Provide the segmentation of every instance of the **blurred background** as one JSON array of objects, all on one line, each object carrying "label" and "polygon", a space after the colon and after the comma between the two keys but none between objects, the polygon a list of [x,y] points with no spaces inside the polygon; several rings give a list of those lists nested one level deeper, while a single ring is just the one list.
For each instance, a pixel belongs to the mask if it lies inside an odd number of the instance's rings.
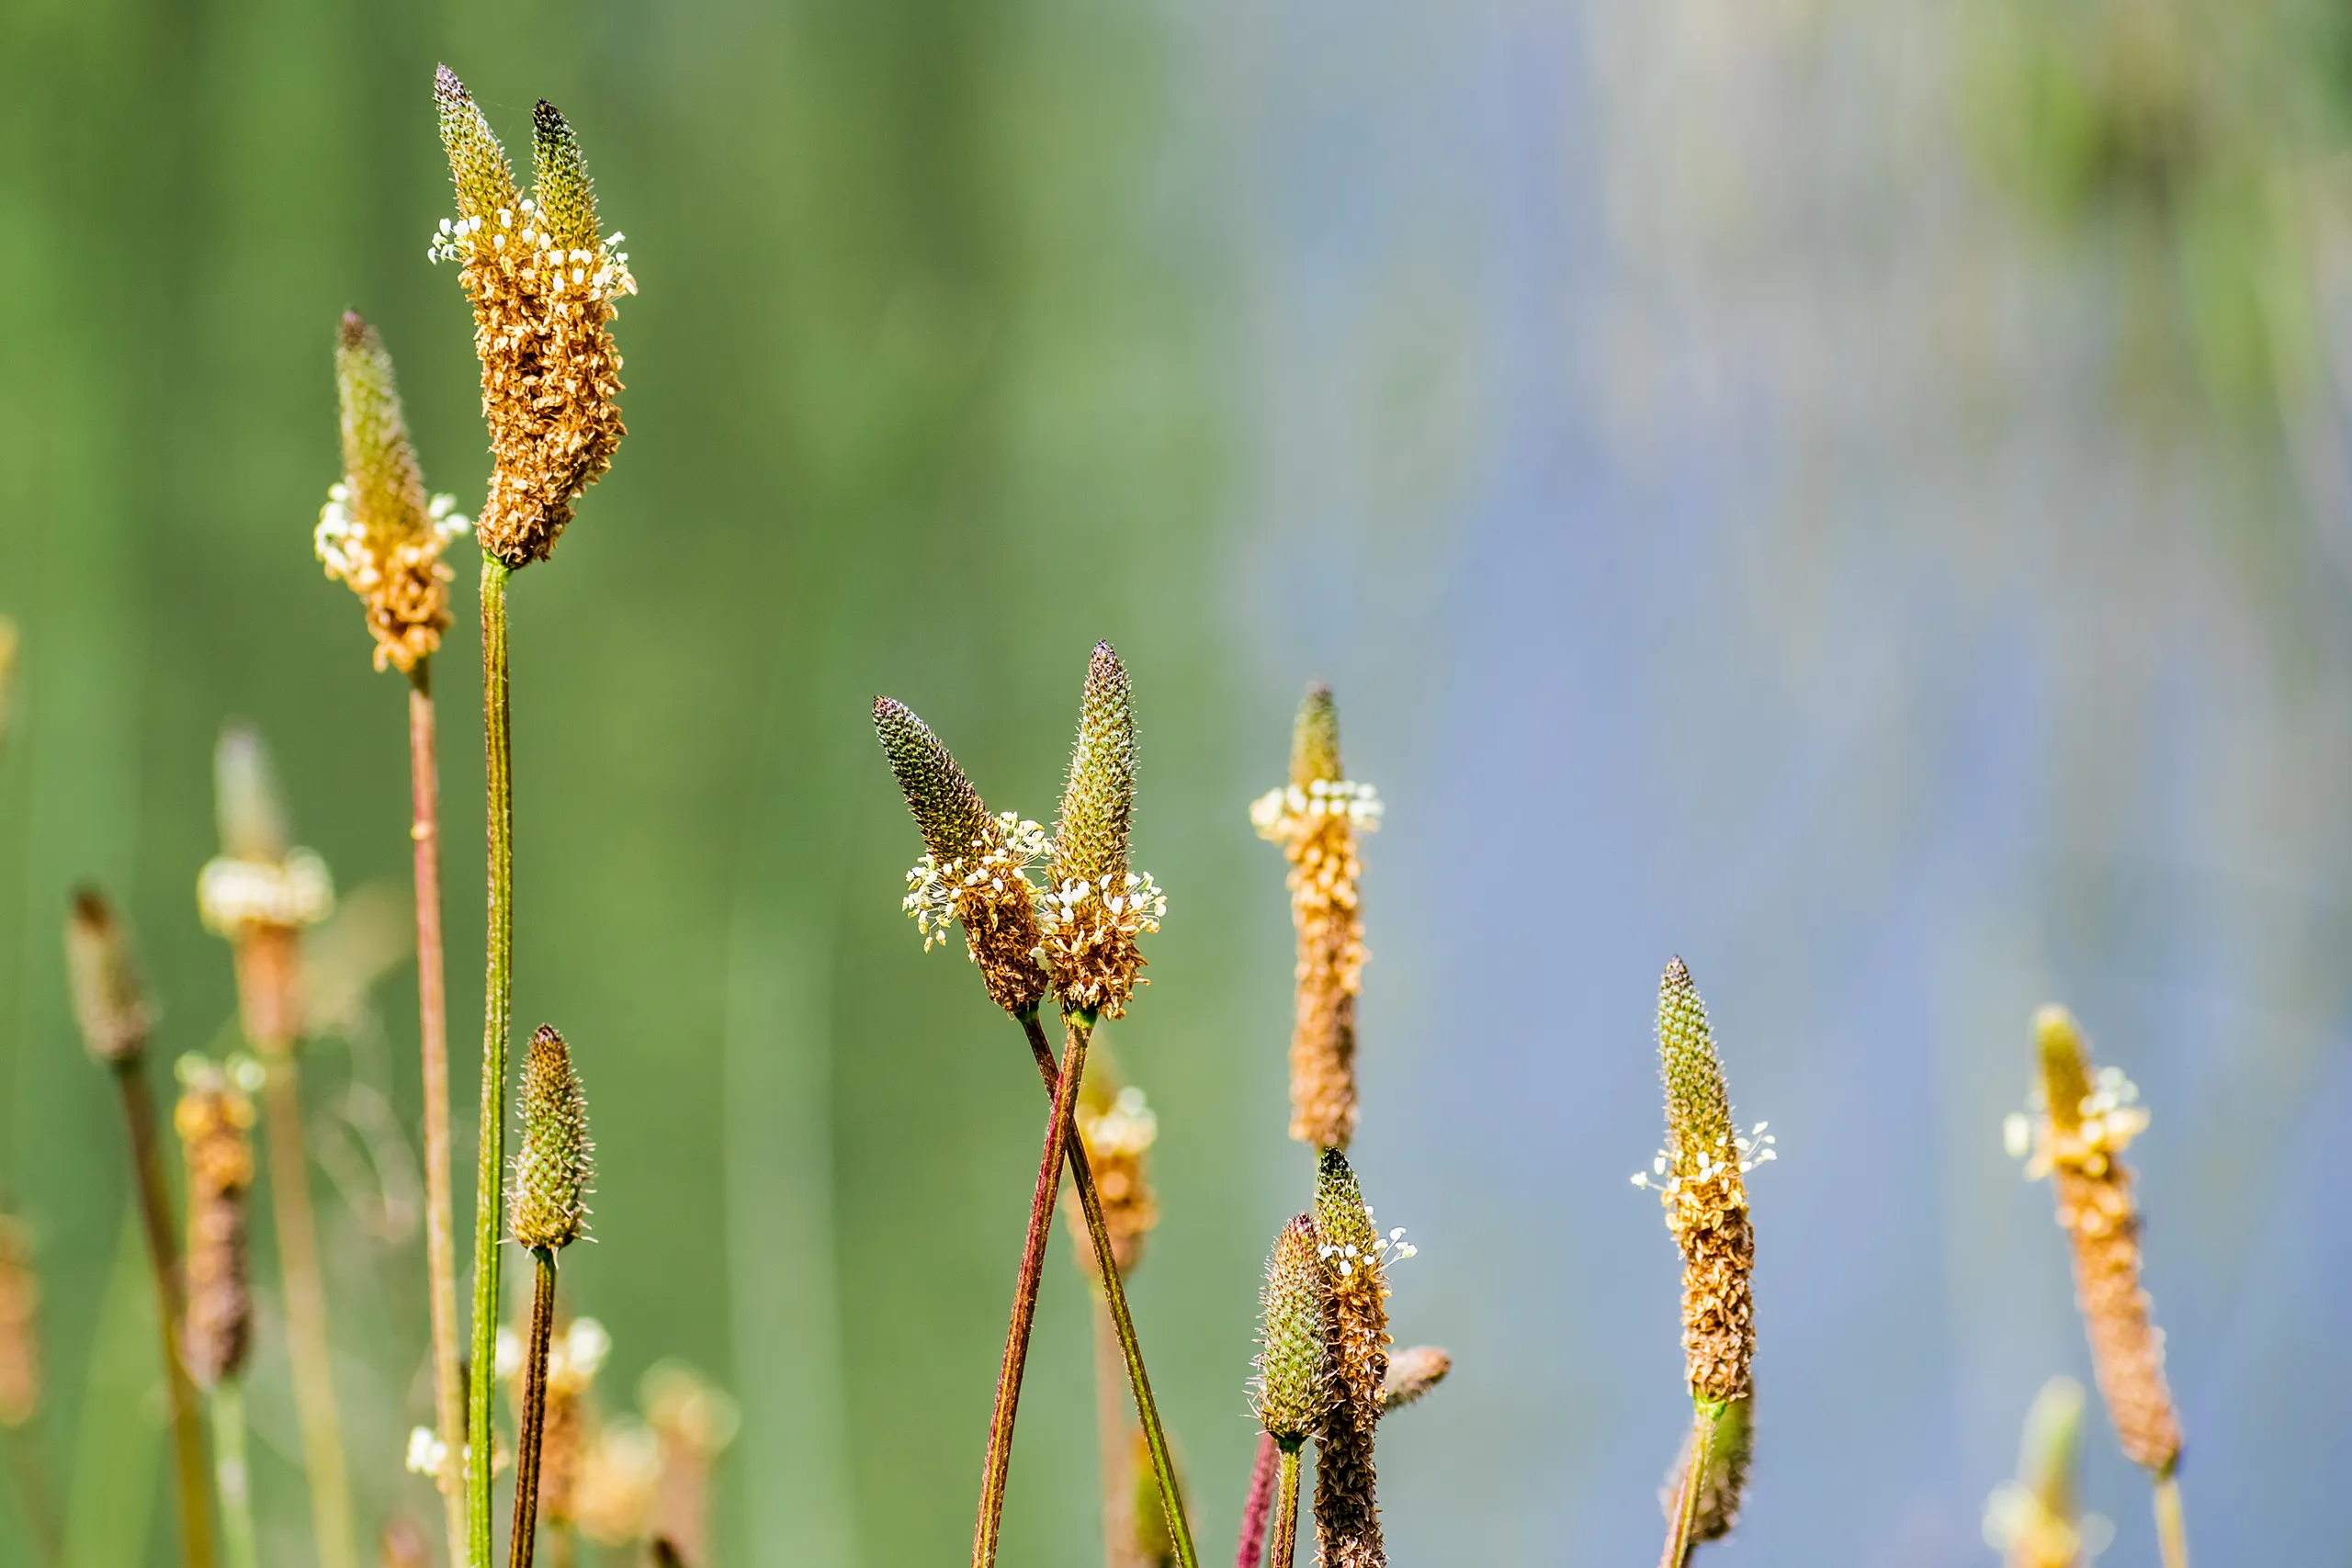
[{"label": "blurred background", "polygon": [[[665,1357],[696,1366],[738,1400],[713,1560],[814,1568],[951,1562],[963,1549],[1040,1119],[1029,1063],[959,957],[928,954],[900,913],[901,873],[918,851],[868,724],[877,692],[915,705],[993,804],[1049,815],[1089,648],[1115,642],[1134,672],[1145,736],[1138,853],[1172,908],[1132,1018],[1104,1032],[1149,1093],[1163,1222],[1131,1287],[1207,1559],[1230,1540],[1253,1442],[1244,1386],[1260,1267],[1278,1224],[1306,1200],[1308,1157],[1283,1137],[1290,942],[1279,857],[1250,833],[1248,799],[1282,777],[1293,705],[1311,677],[1337,686],[1350,770],[1390,805],[1368,852],[1365,1112],[1355,1155],[1383,1222],[1421,1255],[1396,1271],[1400,1341],[1439,1340],[1453,1379],[1384,1434],[1383,1497],[1396,1561],[1645,1562],[1683,1421],[1671,1243],[1627,1177],[1660,1135],[1651,1038],[1657,975],[1688,959],[1716,1021],[1743,1116],[1771,1119],[1783,1158],[1756,1179],[1760,1448],[1733,1563],[1971,1564],[2033,1391],[2053,1372],[2088,1378],[2061,1236],[2000,1145],[2003,1115],[2024,1102],[2029,1016],[2064,998],[2141,1087],[2154,1125],[2134,1150],[2206,1562],[2346,1561],[2330,1490],[2352,1388],[2337,1334],[2351,1262],[2328,1151],[2352,1111],[2352,12],[2328,0],[312,5],[293,0],[7,0],[0,8],[0,608],[23,636],[0,755],[0,1186],[38,1235],[48,1393],[38,1441],[59,1476],[74,1568],[169,1560],[158,1381],[116,1108],[75,1038],[61,977],[66,888],[97,877],[122,901],[163,1011],[154,1078],[177,1053],[235,1040],[228,949],[198,926],[194,879],[213,849],[210,752],[227,718],[272,740],[303,840],[334,867],[351,922],[321,936],[322,984],[370,987],[305,1050],[339,1389],[364,1524],[401,1512],[436,1534],[435,1500],[401,1461],[411,1425],[428,1419],[401,687],[372,671],[356,606],[309,547],[337,472],[330,345],[348,306],[381,325],[430,486],[473,510],[486,471],[469,319],[450,269],[424,256],[448,205],[428,80],[446,59],[514,142],[543,95],[578,127],[643,291],[617,323],[631,434],[556,560],[514,592],[519,1021],[560,1023],[589,1088],[601,1167],[596,1245],[567,1259],[567,1303],[610,1329],[600,1401],[628,1408],[641,1371]],[[1099,1562],[1086,1292],[1056,1237],[1008,1509],[1007,1562]],[[438,665],[460,1186],[469,1169],[481,995],[481,753],[470,551]],[[266,1234],[253,1392],[264,1562],[311,1549]],[[2151,1561],[2145,1491],[2092,1407],[2087,1500],[2115,1521],[2114,1561]],[[14,1494],[0,1560],[31,1562]]]}]

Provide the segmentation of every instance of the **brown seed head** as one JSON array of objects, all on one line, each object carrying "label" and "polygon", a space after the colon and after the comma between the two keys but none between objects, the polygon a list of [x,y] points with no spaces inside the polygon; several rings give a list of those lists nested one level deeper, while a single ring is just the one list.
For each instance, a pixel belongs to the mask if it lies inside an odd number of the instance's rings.
[{"label": "brown seed head", "polygon": [[1324,1330],[1335,1378],[1334,1396],[1318,1436],[1315,1508],[1320,1562],[1328,1568],[1378,1568],[1385,1562],[1376,1497],[1374,1438],[1388,1370],[1385,1247],[1344,1154],[1329,1148],[1320,1156],[1314,1224],[1329,1293]]},{"label": "brown seed head", "polygon": [[510,1228],[517,1244],[535,1251],[556,1251],[584,1235],[589,1211],[585,1200],[591,1190],[594,1144],[589,1138],[584,1095],[566,1042],[555,1028],[542,1024],[530,1042],[520,1096],[521,1141],[514,1166],[514,1186],[510,1203]]},{"label": "brown seed head", "polygon": [[1128,676],[1110,645],[1104,641],[1094,648],[1084,691],[1080,726],[1054,838],[1051,885],[1040,907],[1044,963],[1067,1010],[1122,1016],[1145,963],[1136,942],[1138,935],[1157,931],[1167,903],[1149,876],[1129,871],[1128,853],[1136,788],[1136,747]]},{"label": "brown seed head", "polygon": [[2115,1069],[2095,1069],[2079,1028],[2066,1010],[2049,1006],[2035,1018],[2043,1111],[2034,1124],[2029,1176],[2052,1176],[2059,1223],[2070,1237],[2078,1301],[2091,1348],[2097,1382],[2126,1456],[2159,1477],[2169,1475],[2178,1461],[2183,1437],[2165,1371],[2163,1336],[2153,1323],[2151,1300],[2142,1285],[2142,1222],[2132,1193],[2132,1175],[2120,1155],[2148,1122],[2132,1086]]},{"label": "brown seed head", "polygon": [[42,1372],[38,1325],[40,1289],[33,1260],[30,1228],[17,1216],[0,1213],[0,1427],[20,1428],[39,1412],[42,1395]]},{"label": "brown seed head", "polygon": [[314,535],[314,546],[328,575],[347,583],[363,601],[379,671],[390,664],[406,672],[435,650],[449,621],[447,567],[440,558],[449,541],[469,525],[448,496],[427,498],[407,430],[389,355],[374,328],[354,312],[342,317],[335,358],[345,477],[332,488]]},{"label": "brown seed head", "polygon": [[1452,1363],[1450,1353],[1440,1346],[1415,1346],[1392,1354],[1381,1393],[1381,1407],[1384,1415],[1418,1402],[1450,1373]]},{"label": "brown seed head", "polygon": [[186,1162],[188,1212],[187,1299],[183,1344],[189,1375],[201,1387],[209,1389],[240,1374],[250,1351],[253,1323],[247,1200],[255,1168],[250,1134],[255,1117],[251,1100],[225,1069],[205,1057],[185,1056],[177,1067],[183,1089],[173,1117]]},{"label": "brown seed head", "polygon": [[1265,1431],[1294,1445],[1320,1430],[1334,1397],[1333,1371],[1325,1338],[1330,1291],[1312,1215],[1295,1216],[1279,1235],[1271,1256],[1261,1296],[1261,1329],[1252,1405]]},{"label": "brown seed head", "polygon": [[1660,1189],[1668,1224],[1683,1258],[1683,1337],[1689,1382],[1694,1398],[1724,1405],[1747,1396],[1754,1343],[1750,1283],[1755,1248],[1744,1178],[1752,1157],[1767,1157],[1736,1133],[1723,1073],[1702,1000],[1681,960],[1670,960],[1661,983],[1657,1032],[1668,1119],[1668,1150],[1661,1156],[1666,1179]]},{"label": "brown seed head", "polygon": [[129,939],[104,896],[95,886],[84,885],[73,896],[66,930],[68,970],[75,1016],[87,1050],[95,1059],[110,1064],[133,1061],[144,1048],[153,1019],[141,986]]},{"label": "brown seed head", "polygon": [[541,101],[534,114],[535,191],[528,200],[517,195],[505,154],[461,83],[444,65],[435,88],[459,209],[430,247],[434,260],[456,260],[475,316],[485,413],[494,461],[490,491],[475,529],[483,549],[512,569],[548,558],[585,488],[604,473],[625,431],[617,406],[621,364],[608,329],[619,297],[637,291],[618,234],[599,237],[594,195],[575,135],[559,111]]},{"label": "brown seed head", "polygon": [[946,940],[950,923],[962,923],[971,961],[978,965],[992,1000],[1017,1017],[1035,1010],[1048,986],[1036,954],[1042,941],[1031,868],[1044,853],[1043,829],[1012,812],[993,818],[955,759],[911,709],[893,699],[876,697],[874,709],[876,734],[926,845],[925,858],[910,871],[905,908],[924,937],[925,949]]},{"label": "brown seed head", "polygon": [[[1719,1540],[1729,1534],[1738,1520],[1752,1459],[1752,1394],[1723,1408],[1710,1428],[1704,1468],[1701,1474],[1692,1538],[1697,1542]],[[1680,1496],[1680,1489],[1690,1462],[1696,1429],[1686,1429],[1681,1446],[1660,1494],[1661,1505],[1670,1521]]]},{"label": "brown seed head", "polygon": [[1250,815],[1260,835],[1279,844],[1290,866],[1287,878],[1297,945],[1294,1032],[1290,1053],[1292,1114],[1290,1136],[1319,1148],[1345,1148],[1352,1139],[1359,1111],[1355,1066],[1357,1002],[1366,959],[1359,897],[1358,836],[1377,828],[1383,807],[1372,787],[1341,778],[1336,709],[1329,685],[1310,685],[1293,728],[1292,783],[1254,801]]}]

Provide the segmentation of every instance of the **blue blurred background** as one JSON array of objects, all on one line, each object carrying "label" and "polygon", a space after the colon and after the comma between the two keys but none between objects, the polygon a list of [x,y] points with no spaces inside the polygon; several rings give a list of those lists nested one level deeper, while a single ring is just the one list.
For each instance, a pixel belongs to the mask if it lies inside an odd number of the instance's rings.
[{"label": "blue blurred background", "polygon": [[[610,1405],[660,1357],[697,1364],[742,1405],[720,1480],[718,1562],[880,1567],[962,1551],[1039,1119],[1033,1069],[959,958],[925,954],[897,903],[916,841],[868,735],[875,692],[922,710],[999,805],[1049,813],[1090,644],[1112,637],[1135,672],[1147,754],[1137,853],[1172,897],[1142,1001],[1105,1039],[1158,1109],[1161,1226],[1131,1289],[1211,1557],[1228,1543],[1253,1443],[1243,1394],[1262,1248],[1306,1192],[1308,1159],[1283,1137],[1290,949],[1279,859],[1248,828],[1308,677],[1337,685],[1350,769],[1390,803],[1369,858],[1362,1171],[1374,1203],[1421,1247],[1395,1277],[1397,1335],[1453,1348],[1453,1379],[1383,1435],[1385,1517],[1398,1563],[1624,1561],[1657,1548],[1657,1487],[1682,1426],[1672,1250],[1653,1202],[1625,1184],[1659,1139],[1649,1021],[1660,964],[1681,953],[1711,1003],[1743,1117],[1771,1119],[1783,1159],[1757,1178],[1759,1446],[1747,1518],[1711,1562],[1913,1565],[1991,1562],[1979,1517],[2044,1378],[2088,1372],[2059,1232],[2000,1144],[2027,1085],[2030,1010],[2063,998],[2143,1089],[2149,1273],[2187,1425],[2190,1536],[2207,1562],[2346,1561],[2329,1491],[2352,1400],[2329,1139],[2352,1113],[2346,952],[2352,788],[2352,13],[2323,0],[1764,0],[1646,5],[819,0],[389,7],[277,0],[9,0],[0,10],[0,605],[24,637],[0,755],[0,1179],[40,1239],[49,1398],[37,1431],[63,1483],[74,1568],[169,1561],[156,1389],[114,1108],[73,1037],[57,935],[68,885],[96,875],[130,910],[165,1020],[154,1069],[234,1030],[227,952],[195,923],[216,730],[243,715],[272,739],[302,833],[353,890],[405,897],[403,699],[308,544],[336,457],[329,348],[338,310],[369,313],[396,355],[430,486],[477,498],[486,467],[465,305],[424,249],[447,202],[427,84],[447,59],[512,141],[542,95],[571,114],[643,289],[618,321],[631,435],[558,556],[514,588],[520,1021],[559,1021],[581,1052],[602,1153],[597,1246],[566,1268],[571,1303],[611,1327]],[[398,964],[308,1063],[315,1135],[374,1156],[320,1174],[339,1381],[363,1521],[435,1510],[401,1454],[428,1407],[421,1246],[387,1211],[418,1114],[412,977]],[[1013,1475],[1008,1562],[1098,1562],[1086,1294],[1057,1235]],[[480,969],[478,648],[468,564],[441,660],[459,1169],[468,1169]],[[283,1342],[267,1291],[253,1393],[266,1562],[310,1551]],[[2143,1486],[2097,1428],[2087,1501],[2116,1522],[2113,1561],[2153,1559]]]}]

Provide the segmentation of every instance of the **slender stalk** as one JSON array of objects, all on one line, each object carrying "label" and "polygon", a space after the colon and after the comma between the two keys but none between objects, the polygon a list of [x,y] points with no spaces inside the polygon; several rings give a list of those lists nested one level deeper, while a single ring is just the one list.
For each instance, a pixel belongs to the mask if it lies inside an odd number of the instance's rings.
[{"label": "slender stalk", "polygon": [[36,1427],[30,1423],[6,1430],[13,1474],[28,1536],[38,1562],[45,1568],[58,1568],[62,1562],[62,1529],[54,1481]]},{"label": "slender stalk", "polygon": [[469,1403],[465,1463],[469,1561],[475,1568],[490,1568],[492,1551],[491,1435],[500,1275],[501,1197],[505,1151],[503,1102],[512,992],[513,821],[505,591],[510,570],[493,556],[484,555],[481,581],[487,827],[487,944],[481,1111],[477,1180]]},{"label": "slender stalk", "polygon": [[529,1337],[524,1366],[525,1382],[518,1440],[514,1508],[509,1559],[510,1568],[531,1568],[534,1551],[546,1405],[548,1365],[555,1308],[557,1268],[553,1251],[535,1247],[535,1284]]},{"label": "slender stalk", "polygon": [[1280,1442],[1278,1495],[1274,1509],[1272,1553],[1267,1568],[1292,1568],[1295,1559],[1300,1463],[1300,1445],[1295,1441]]},{"label": "slender stalk", "polygon": [[210,1568],[214,1562],[209,1491],[195,1390],[177,1341],[183,1308],[175,1230],[155,1134],[153,1100],[141,1069],[142,1056],[136,1051],[113,1064],[134,1165],[135,1187],[156,1291],[159,1324],[174,1437],[185,1562],[188,1568]]},{"label": "slender stalk", "polygon": [[2154,1479],[2154,1503],[2164,1568],[2188,1568],[2188,1557],[2182,1507],[2177,1474],[2167,1472]]},{"label": "slender stalk", "polygon": [[993,1568],[1000,1542],[1001,1517],[1017,1407],[1052,1217],[1067,1149],[1077,1137],[1072,1118],[1092,1021],[1082,1013],[1067,1018],[1067,1045],[1043,1146],[992,1414],[973,1546],[973,1568]]},{"label": "slender stalk", "polygon": [[1278,1440],[1271,1432],[1261,1432],[1249,1490],[1245,1497],[1235,1568],[1261,1568],[1265,1548],[1267,1529],[1274,1499],[1279,1454]]},{"label": "slender stalk", "polygon": [[1125,1386],[1125,1370],[1116,1333],[1106,1306],[1098,1301],[1091,1313],[1104,1558],[1106,1568],[1125,1568],[1130,1560],[1135,1489],[1129,1473],[1131,1448]]},{"label": "slender stalk", "polygon": [[322,1568],[355,1568],[352,1518],[339,1419],[334,1391],[324,1296],[309,1185],[309,1161],[301,1115],[299,1074],[290,1042],[258,1043],[266,1066],[265,1092],[274,1215],[283,1283],[288,1338],[319,1562]]},{"label": "slender stalk", "polygon": [[222,1511],[222,1534],[228,1568],[257,1568],[258,1559],[251,1502],[243,1406],[240,1380],[232,1376],[222,1378],[211,1393],[216,1476]]},{"label": "slender stalk", "polygon": [[1690,1552],[1703,1472],[1720,1407],[1694,1400],[1694,1423],[1690,1461],[1686,1464],[1676,1495],[1675,1510],[1660,1561],[1660,1568],[1683,1568]]},{"label": "slender stalk", "polygon": [[[1198,1560],[1176,1481],[1172,1461],[1118,1269],[1100,1200],[1080,1137],[1074,1127],[1065,1121],[1066,1143],[1073,1181],[1092,1242],[1104,1291],[1104,1301],[1119,1337],[1138,1416],[1146,1439],[1163,1507],[1182,1568],[1198,1568]],[[1021,1019],[1048,1092],[1059,1103],[1064,1078],[1056,1066],[1039,1019],[1033,1012]]]},{"label": "slender stalk", "polygon": [[452,1566],[465,1562],[465,1504],[459,1475],[465,1429],[464,1392],[458,1339],[447,1070],[447,1019],[438,841],[436,722],[427,656],[413,665],[408,699],[413,850],[424,1111],[426,1255],[437,1421],[447,1456],[440,1478]]}]

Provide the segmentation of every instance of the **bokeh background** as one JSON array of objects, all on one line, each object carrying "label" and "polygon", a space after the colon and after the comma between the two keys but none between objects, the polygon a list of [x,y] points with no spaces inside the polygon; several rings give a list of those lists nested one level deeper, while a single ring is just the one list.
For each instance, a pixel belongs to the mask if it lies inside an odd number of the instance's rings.
[{"label": "bokeh background", "polygon": [[[1137,854],[1172,896],[1131,1020],[1105,1032],[1149,1091],[1164,1223],[1132,1285],[1205,1552],[1229,1543],[1252,1439],[1243,1390],[1260,1258],[1305,1196],[1306,1156],[1283,1137],[1289,935],[1275,855],[1243,808],[1281,774],[1291,705],[1313,675],[1340,697],[1350,770],[1383,789],[1389,820],[1371,849],[1361,1169],[1384,1224],[1405,1224],[1421,1255],[1397,1272],[1399,1337],[1450,1345],[1458,1370],[1384,1436],[1387,1528],[1399,1563],[1636,1561],[1659,1537],[1654,1496],[1681,1425],[1674,1261],[1654,1203],[1625,1183],[1658,1136],[1649,1027],[1657,974],[1682,953],[1705,990],[1744,1115],[1770,1118],[1784,1155],[1758,1181],[1760,1451],[1740,1535],[1707,1558],[1755,1563],[1968,1564],[2036,1387],[2088,1371],[2047,1192],[2021,1181],[2000,1144],[2039,1002],[2064,998],[2152,1104],[2149,1263],[2189,1443],[2193,1544],[2207,1562],[2346,1562],[2335,1481],[2352,1388],[2341,1331],[2340,1130],[2352,1118],[2352,14],[2329,0],[681,0],[636,5],[364,6],[308,0],[8,0],[0,7],[0,612],[24,635],[0,742],[0,1185],[38,1229],[50,1389],[39,1432],[63,1485],[74,1568],[169,1560],[151,1332],[112,1104],[77,1047],[61,977],[64,895],[98,877],[131,913],[165,1018],[154,1074],[234,1034],[226,950],[198,928],[195,874],[213,849],[209,754],[220,724],[252,718],[273,741],[303,840],[396,904],[406,859],[402,690],[371,671],[355,604],[320,576],[308,533],[336,464],[329,349],[346,306],[379,323],[398,361],[430,485],[478,497],[485,463],[468,320],[450,271],[424,257],[446,208],[430,69],[447,59],[520,138],[533,97],[555,100],[579,128],[643,293],[618,321],[631,435],[552,564],[514,591],[520,1010],[577,1043],[602,1151],[597,1246],[577,1250],[569,1299],[611,1329],[604,1398],[662,1356],[700,1366],[741,1402],[722,1477],[718,1560],[810,1568],[950,1562],[962,1550],[1040,1117],[1018,1037],[899,914],[915,840],[874,750],[866,704],[876,691],[911,701],[950,740],[995,803],[1045,815],[1057,783],[1087,649],[1101,636],[1135,671],[1147,749]],[[413,977],[396,953],[371,1001],[308,1049],[338,1371],[360,1510],[369,1526],[435,1503],[400,1462],[426,1390],[417,1237],[396,1213],[416,1118]],[[1009,1507],[1008,1562],[1099,1562],[1085,1294],[1057,1236]],[[440,662],[459,1171],[470,1168],[481,773],[469,556]],[[267,1299],[253,1396],[267,1562],[306,1561],[309,1546],[278,1321]],[[2117,1524],[2112,1561],[2153,1558],[2143,1485],[2095,1431],[2087,1497]],[[29,1561],[12,1496],[0,1558]]]}]

